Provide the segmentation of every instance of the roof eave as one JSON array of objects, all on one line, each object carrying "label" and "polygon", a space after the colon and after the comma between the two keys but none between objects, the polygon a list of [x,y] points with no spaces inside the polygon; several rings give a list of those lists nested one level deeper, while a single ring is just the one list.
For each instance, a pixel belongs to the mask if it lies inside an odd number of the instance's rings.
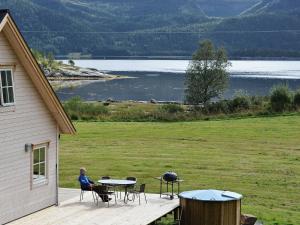
[{"label": "roof eave", "polygon": [[70,119],[64,109],[62,105],[44,74],[42,70],[36,60],[22,35],[12,17],[8,12],[0,24],[0,32],[4,31],[4,33],[8,38],[8,40],[15,51],[22,64],[35,86],[51,113],[55,119],[59,127],[60,132],[66,134],[75,134],[76,130]]}]

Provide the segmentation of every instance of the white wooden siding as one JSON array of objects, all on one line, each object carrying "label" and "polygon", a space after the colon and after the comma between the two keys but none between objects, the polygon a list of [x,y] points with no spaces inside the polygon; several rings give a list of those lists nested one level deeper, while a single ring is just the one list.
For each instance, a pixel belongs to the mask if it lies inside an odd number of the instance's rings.
[{"label": "white wooden siding", "polygon": [[[21,64],[18,60],[4,34],[0,33],[0,65],[12,65],[15,87],[16,105],[12,107],[0,107],[0,169],[1,173],[0,180],[0,224],[8,222],[46,207],[56,204],[56,177],[57,125],[32,83]],[[25,152],[25,143],[31,143],[35,144],[50,140],[48,152],[48,183],[47,185],[31,189],[31,152]]]}]

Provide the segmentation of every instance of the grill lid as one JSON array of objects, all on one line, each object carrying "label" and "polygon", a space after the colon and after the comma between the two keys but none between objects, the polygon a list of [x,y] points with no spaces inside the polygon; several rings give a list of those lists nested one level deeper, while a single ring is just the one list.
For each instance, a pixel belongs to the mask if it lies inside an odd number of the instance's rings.
[{"label": "grill lid", "polygon": [[209,190],[200,190],[188,191],[180,193],[179,197],[181,198],[188,199],[203,201],[216,201],[220,202],[227,201],[232,201],[241,199],[243,196],[240,194],[234,192],[218,190],[211,189]]},{"label": "grill lid", "polygon": [[176,181],[178,177],[176,173],[174,172],[167,172],[162,175],[164,176],[162,176],[165,181],[171,182]]}]

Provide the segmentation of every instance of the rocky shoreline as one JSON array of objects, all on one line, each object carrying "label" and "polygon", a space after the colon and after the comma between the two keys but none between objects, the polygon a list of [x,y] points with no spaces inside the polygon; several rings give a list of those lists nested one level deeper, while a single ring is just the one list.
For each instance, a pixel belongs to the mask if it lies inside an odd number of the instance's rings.
[{"label": "rocky shoreline", "polygon": [[44,68],[41,66],[43,70],[45,75],[55,90],[56,90],[68,87],[73,87],[80,86],[88,84],[92,82],[103,81],[107,81],[111,80],[120,79],[130,78],[131,77],[116,75],[108,74],[101,71],[97,69],[91,68],[84,68],[72,65],[62,64],[60,64],[58,69],[54,70],[50,70],[49,68]]},{"label": "rocky shoreline", "polygon": [[46,68],[42,68],[46,76],[49,80],[87,80],[112,79],[120,77],[120,76],[108,74],[93,68],[83,68],[75,66],[65,64],[61,64],[57,70],[53,71]]}]

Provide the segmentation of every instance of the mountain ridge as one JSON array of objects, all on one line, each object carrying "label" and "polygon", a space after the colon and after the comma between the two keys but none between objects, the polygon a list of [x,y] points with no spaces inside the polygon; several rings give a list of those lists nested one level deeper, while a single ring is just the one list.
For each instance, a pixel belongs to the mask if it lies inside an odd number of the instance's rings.
[{"label": "mountain ridge", "polygon": [[[26,39],[31,47],[46,52],[52,52],[57,56],[65,56],[72,52],[76,52],[94,57],[117,56],[139,56],[143,55],[154,56],[190,56],[197,47],[199,41],[205,39],[211,39],[219,46],[223,46],[228,49],[230,56],[235,57],[244,57],[285,56],[289,57],[300,56],[299,32],[283,32],[289,30],[300,30],[300,1],[294,0],[216,0],[212,1],[204,0],[70,0],[6,0],[0,0],[0,8],[10,8],[13,15]],[[230,15],[228,13],[229,8],[234,8]]]}]

